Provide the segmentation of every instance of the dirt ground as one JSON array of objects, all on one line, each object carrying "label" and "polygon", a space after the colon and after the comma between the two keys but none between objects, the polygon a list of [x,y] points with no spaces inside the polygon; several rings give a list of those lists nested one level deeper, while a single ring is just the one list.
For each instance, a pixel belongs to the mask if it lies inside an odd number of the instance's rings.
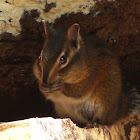
[{"label": "dirt ground", "polygon": [[[47,116],[51,116],[53,112],[53,107],[50,102],[46,102],[42,95],[40,93],[38,88],[37,81],[34,76],[32,71],[32,67],[35,60],[39,54],[44,42],[43,40],[44,34],[43,30],[42,25],[37,23],[34,19],[39,14],[35,11],[32,11],[30,16],[27,11],[21,20],[22,31],[21,35],[16,38],[12,37],[8,34],[4,34],[0,36],[3,40],[0,43],[0,112],[1,110],[0,118],[0,122],[8,121],[32,117]],[[91,10],[91,14],[85,15],[81,14],[83,13],[64,15],[59,19],[57,19],[54,25],[51,25],[56,29],[61,29],[68,28],[72,24],[76,22],[80,24],[81,28],[81,32],[87,34],[91,32],[96,34],[102,39],[107,42],[109,47],[120,57],[120,62],[122,70],[122,73],[124,84],[127,80],[132,86],[136,86],[140,92],[140,31],[139,24],[140,18],[136,16],[135,9],[135,0],[118,0],[113,3],[106,3],[105,1],[97,5],[96,10]],[[97,10],[101,12],[95,18],[94,14]],[[7,41],[9,38],[14,41]]]}]

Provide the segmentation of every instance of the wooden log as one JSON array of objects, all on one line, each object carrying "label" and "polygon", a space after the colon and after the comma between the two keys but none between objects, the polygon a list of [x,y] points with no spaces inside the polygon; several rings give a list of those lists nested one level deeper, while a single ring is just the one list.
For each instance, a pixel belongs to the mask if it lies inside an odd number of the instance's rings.
[{"label": "wooden log", "polygon": [[[61,140],[67,139],[76,140],[74,139],[83,140],[85,139],[90,140],[92,139],[97,140],[125,140],[129,139],[134,140],[139,140],[140,138],[140,122],[138,118],[122,121],[115,124],[111,126],[107,126],[103,125],[94,126],[94,128],[81,128],[77,126],[69,119],[63,119],[43,118],[33,118],[29,119],[5,123],[0,124],[0,140],[26,140],[24,139],[31,140],[39,140],[37,139],[46,140],[54,139]],[[127,132],[125,132],[129,129],[131,131]]]}]

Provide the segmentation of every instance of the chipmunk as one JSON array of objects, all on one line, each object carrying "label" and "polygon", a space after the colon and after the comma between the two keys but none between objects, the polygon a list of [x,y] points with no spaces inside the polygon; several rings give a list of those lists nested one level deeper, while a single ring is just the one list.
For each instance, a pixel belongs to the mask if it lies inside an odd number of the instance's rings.
[{"label": "chipmunk", "polygon": [[72,119],[76,123],[87,124],[91,123],[98,122],[102,124],[110,124],[114,122],[117,118],[120,98],[122,93],[122,83],[121,72],[119,64],[118,59],[109,49],[103,42],[97,40],[92,36],[85,36],[85,37],[80,34],[80,26],[76,23],[71,26],[65,33],[61,32],[56,32],[53,28],[45,29],[46,36],[46,40],[43,48],[39,57],[36,61],[33,68],[35,76],[38,79],[40,91],[42,92],[47,100],[51,100],[54,104],[56,112],[59,117],[64,118],[68,117]]}]

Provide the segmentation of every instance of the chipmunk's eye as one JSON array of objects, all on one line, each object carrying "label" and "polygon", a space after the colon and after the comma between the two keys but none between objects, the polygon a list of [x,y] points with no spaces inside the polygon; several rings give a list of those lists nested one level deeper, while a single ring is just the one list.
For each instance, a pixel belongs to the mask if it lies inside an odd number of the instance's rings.
[{"label": "chipmunk's eye", "polygon": [[59,65],[60,64],[61,65],[66,63],[67,61],[67,59],[65,55],[63,55],[60,59]]}]

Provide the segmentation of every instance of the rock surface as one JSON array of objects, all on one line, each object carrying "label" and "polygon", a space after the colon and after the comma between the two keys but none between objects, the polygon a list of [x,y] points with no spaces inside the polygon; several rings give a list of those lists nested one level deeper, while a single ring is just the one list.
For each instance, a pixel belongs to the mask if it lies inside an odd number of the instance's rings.
[{"label": "rock surface", "polygon": [[140,130],[140,124],[136,126],[130,127],[130,132],[128,136],[126,132],[127,129],[125,127],[130,124],[128,123],[133,123],[134,119],[126,123],[118,123],[111,126],[110,127],[104,126],[98,125],[100,126],[95,126],[92,128],[80,128],[74,124],[73,123],[70,119],[63,119],[43,118],[31,118],[33,119],[29,119],[20,121],[5,123],[0,124],[0,139],[5,139],[16,140],[20,139],[21,140],[26,140],[24,139],[33,140],[39,139],[43,140],[47,139],[49,140],[53,139],[60,140],[64,140],[68,139],[75,140],[93,140],[91,139],[98,140],[125,140],[129,139],[134,140],[139,140],[140,138],[140,134],[139,136]]}]

